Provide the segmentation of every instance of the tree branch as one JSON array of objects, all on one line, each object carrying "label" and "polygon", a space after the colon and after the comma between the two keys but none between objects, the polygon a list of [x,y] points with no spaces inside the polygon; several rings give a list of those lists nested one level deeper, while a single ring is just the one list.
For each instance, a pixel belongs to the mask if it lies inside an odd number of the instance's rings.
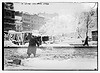
[{"label": "tree branch", "polygon": [[88,26],[92,21],[91,19],[88,23]]}]

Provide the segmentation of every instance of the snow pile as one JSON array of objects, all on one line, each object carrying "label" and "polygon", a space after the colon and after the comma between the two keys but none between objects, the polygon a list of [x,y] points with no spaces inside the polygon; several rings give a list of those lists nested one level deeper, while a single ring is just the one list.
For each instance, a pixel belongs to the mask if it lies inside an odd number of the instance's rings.
[{"label": "snow pile", "polygon": [[16,52],[20,55],[28,54],[27,53],[27,49],[21,48],[19,50],[18,48]]},{"label": "snow pile", "polygon": [[53,43],[55,44],[43,44],[39,46],[42,47],[67,47],[72,46],[66,43],[55,43],[57,44]]},{"label": "snow pile", "polygon": [[19,45],[21,44],[17,45],[13,43],[11,42],[13,41],[4,41],[4,46],[6,47],[10,46],[8,47],[28,47],[29,43],[25,43],[25,45]]},{"label": "snow pile", "polygon": [[[81,49],[65,48],[54,48],[49,47],[45,48],[37,48],[37,53],[35,59],[33,55],[30,56],[30,58],[26,58],[27,56],[26,51],[27,53],[27,48],[25,48],[13,49],[13,50],[13,54],[12,52],[11,55],[9,55],[11,50],[12,50],[11,48],[10,50],[5,49],[6,51],[5,60],[9,58],[15,57],[13,58],[16,59],[21,59],[21,65],[19,66],[8,66],[4,68],[7,69],[96,69],[97,67],[97,53],[96,49]],[[10,60],[12,60],[11,58]]]},{"label": "snow pile", "polygon": [[75,38],[67,38],[63,39],[62,43],[75,44],[82,44],[82,42],[84,39],[83,38],[79,39]]},{"label": "snow pile", "polygon": [[38,48],[37,49],[36,53],[40,53],[44,51],[43,50]]},{"label": "snow pile", "polygon": [[15,47],[19,46],[13,43],[11,42],[13,41],[4,41],[4,46],[6,47],[10,46],[11,48],[11,46]]},{"label": "snow pile", "polygon": [[91,46],[97,46],[97,44],[98,46],[97,41],[90,41],[89,44]]},{"label": "snow pile", "polygon": [[43,60],[36,58],[27,58],[29,59],[24,59],[22,62],[22,64],[23,66],[29,68],[27,67],[31,68],[30,67],[33,69],[95,69],[97,67],[96,60],[92,59],[88,60],[89,59],[85,59],[79,58],[75,59],[61,60],[62,61],[56,60]]},{"label": "snow pile", "polygon": [[[20,55],[24,55],[22,56],[27,55],[27,49],[29,48],[19,48],[21,49],[17,49],[16,54]],[[37,48],[36,54],[37,53],[38,54],[42,54],[43,50]]]},{"label": "snow pile", "polygon": [[43,60],[36,58],[27,58],[29,59],[25,59],[22,61],[22,65],[29,67],[39,68],[42,69],[46,69],[51,68],[49,69],[54,68],[64,68],[64,62],[66,64],[67,61],[65,60],[61,61],[55,60]]},{"label": "snow pile", "polygon": [[28,47],[29,43],[25,43],[24,45],[17,45],[20,47]]}]

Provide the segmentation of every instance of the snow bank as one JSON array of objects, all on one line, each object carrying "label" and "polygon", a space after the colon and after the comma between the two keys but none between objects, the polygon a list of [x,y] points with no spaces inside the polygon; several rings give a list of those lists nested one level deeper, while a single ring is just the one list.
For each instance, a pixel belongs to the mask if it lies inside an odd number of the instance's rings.
[{"label": "snow bank", "polygon": [[10,46],[11,48],[11,46],[15,47],[19,46],[13,43],[11,42],[13,41],[4,41],[4,46],[6,47]]},{"label": "snow bank", "polygon": [[17,45],[20,47],[28,47],[29,43],[25,43],[25,45]]},{"label": "snow bank", "polygon": [[[17,51],[16,51],[18,55],[26,55],[27,53],[27,49],[29,48],[19,48],[21,49],[17,49]],[[42,50],[37,48],[37,49],[36,53],[39,54],[40,54],[44,51]]]},{"label": "snow bank", "polygon": [[4,69],[67,69],[65,70],[70,69],[84,69],[82,70],[87,69],[94,69],[92,70],[97,69],[97,64],[96,59],[88,59],[78,58],[74,59],[62,60],[58,61],[60,60],[43,60],[36,58],[30,58],[22,60],[22,66],[14,67],[9,67]]},{"label": "snow bank", "polygon": [[19,49],[17,49],[17,53],[20,55],[28,54],[27,53],[27,49],[21,48]]},{"label": "snow bank", "polygon": [[6,47],[10,46],[8,47],[28,47],[29,43],[27,43],[24,45],[17,45],[13,43],[11,42],[13,41],[4,41],[4,46]]},{"label": "snow bank", "polygon": [[43,44],[39,46],[42,47],[67,47],[72,46],[66,43],[60,43],[54,44],[56,43],[52,44]]}]

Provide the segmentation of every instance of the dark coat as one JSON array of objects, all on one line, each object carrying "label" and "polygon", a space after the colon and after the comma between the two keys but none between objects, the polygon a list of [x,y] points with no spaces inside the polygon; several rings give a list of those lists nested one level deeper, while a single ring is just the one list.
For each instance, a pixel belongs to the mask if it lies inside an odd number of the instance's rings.
[{"label": "dark coat", "polygon": [[88,43],[88,35],[85,40],[85,43],[82,45],[85,46],[85,45],[89,46]]},{"label": "dark coat", "polygon": [[88,44],[88,37],[87,35],[85,42],[85,44]]},{"label": "dark coat", "polygon": [[32,35],[29,40],[29,44],[27,52],[27,54],[31,55],[29,54],[33,53],[35,57],[36,54],[36,49],[37,49],[36,45],[39,46],[39,45],[38,41],[36,37],[32,37]]},{"label": "dark coat", "polygon": [[29,46],[36,46],[36,43],[38,47],[39,45],[39,43],[36,37],[31,37],[29,41]]}]

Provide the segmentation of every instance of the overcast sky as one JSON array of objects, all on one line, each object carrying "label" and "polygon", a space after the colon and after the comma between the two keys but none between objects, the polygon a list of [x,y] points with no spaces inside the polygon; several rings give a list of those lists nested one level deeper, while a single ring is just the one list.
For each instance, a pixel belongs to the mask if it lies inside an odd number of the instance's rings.
[{"label": "overcast sky", "polygon": [[84,11],[88,10],[96,4],[94,3],[49,3],[49,5],[42,5],[44,4],[40,5],[36,5],[31,3],[30,5],[26,4],[27,5],[20,3],[14,3],[14,9],[17,11],[21,11],[31,13],[31,14],[36,13],[36,14],[40,12],[52,13],[65,14],[72,14],[78,12]]},{"label": "overcast sky", "polygon": [[[26,4],[27,5],[20,3],[14,3],[14,7],[15,11],[20,11],[27,12],[33,14],[37,14],[41,12],[42,13],[50,13],[50,14],[54,13],[58,13],[60,15],[56,18],[53,18],[51,22],[47,23],[46,22],[46,27],[42,26],[41,28],[43,29],[47,29],[45,31],[49,34],[55,34],[68,33],[75,32],[77,28],[78,20],[76,18],[81,12],[88,11],[93,7],[94,7],[95,3],[49,3],[49,5],[35,5],[31,3],[30,5]],[[68,31],[70,32],[65,32]]]}]

